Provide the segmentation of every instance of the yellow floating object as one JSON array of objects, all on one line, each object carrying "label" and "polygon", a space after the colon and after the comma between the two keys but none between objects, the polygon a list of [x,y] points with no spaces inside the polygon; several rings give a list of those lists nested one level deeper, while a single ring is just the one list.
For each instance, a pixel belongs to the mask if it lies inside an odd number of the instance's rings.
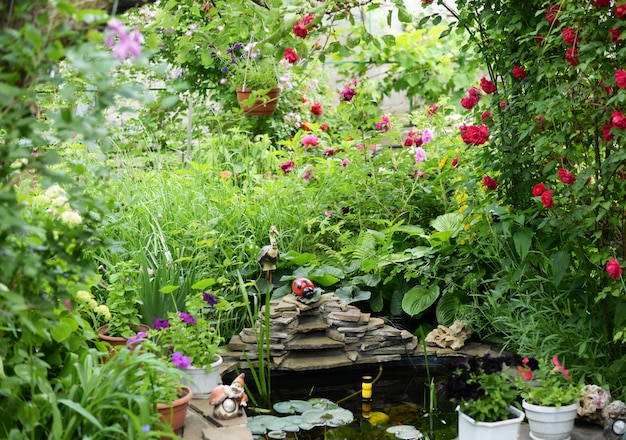
[{"label": "yellow floating object", "polygon": [[371,412],[368,421],[373,425],[378,425],[383,424],[389,421],[389,417],[387,414],[380,412]]}]

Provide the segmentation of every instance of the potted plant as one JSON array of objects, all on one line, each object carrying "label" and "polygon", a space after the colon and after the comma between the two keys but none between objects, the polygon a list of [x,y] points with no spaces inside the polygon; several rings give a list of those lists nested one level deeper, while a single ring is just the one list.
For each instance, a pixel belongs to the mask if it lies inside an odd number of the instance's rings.
[{"label": "potted plant", "polygon": [[166,318],[157,318],[153,329],[149,331],[149,336],[159,348],[161,355],[166,358],[172,356],[176,365],[185,370],[190,379],[183,379],[183,383],[189,386],[198,398],[208,398],[209,394],[219,383],[219,367],[222,362],[219,346],[221,340],[216,326],[217,322],[209,317],[217,301],[209,292],[203,292],[199,295],[194,295],[187,303],[187,312],[178,311],[169,313]]},{"label": "potted plant", "polygon": [[145,396],[152,402],[159,414],[161,422],[171,426],[172,430],[177,434],[184,425],[188,404],[193,396],[193,391],[180,382],[187,376],[184,371],[185,364],[180,357],[180,353],[174,353],[167,358],[162,357],[158,346],[148,339],[146,333],[140,332],[128,339],[126,349],[118,350],[115,355],[117,360],[116,364],[121,368],[127,369],[131,367],[138,368],[136,381],[130,387],[132,393]]},{"label": "potted plant", "polygon": [[107,324],[98,329],[99,337],[114,346],[125,345],[128,338],[133,336],[139,331],[147,332],[150,328],[146,325],[141,323],[141,316],[139,312],[139,308],[141,304],[138,294],[138,290],[134,278],[139,269],[136,263],[131,261],[125,261],[116,264],[110,271],[107,288],[107,298],[106,305],[109,311],[109,318]]},{"label": "potted plant", "polygon": [[228,68],[228,72],[231,83],[235,86],[240,106],[248,115],[259,116],[264,116],[272,114],[276,109],[278,98],[280,94],[280,89],[278,85],[280,74],[279,64],[271,56],[255,55],[249,52],[240,57],[234,58]]},{"label": "potted plant", "polygon": [[506,358],[493,358],[488,356],[480,359],[467,360],[463,368],[457,369],[454,374],[445,384],[444,391],[449,398],[459,401],[457,408],[458,416],[458,440],[488,440],[517,439],[520,425],[524,418],[524,413],[514,405],[519,397],[519,393],[514,378],[503,369]]},{"label": "potted plant", "polygon": [[570,438],[579,405],[579,401],[582,396],[582,387],[573,382],[568,370],[563,367],[555,354],[550,364],[546,361],[540,361],[538,370],[530,370],[528,358],[523,358],[522,365],[518,367],[520,373],[519,384],[523,400],[522,404],[529,422],[530,431],[533,438],[539,438],[549,440],[564,440]]}]

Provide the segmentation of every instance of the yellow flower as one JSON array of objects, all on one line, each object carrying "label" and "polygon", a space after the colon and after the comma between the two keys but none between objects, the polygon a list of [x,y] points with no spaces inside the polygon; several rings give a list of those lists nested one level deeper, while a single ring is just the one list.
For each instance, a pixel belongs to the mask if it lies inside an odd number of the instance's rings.
[{"label": "yellow flower", "polygon": [[449,156],[445,155],[444,156],[441,160],[439,164],[439,169],[443,169],[448,159],[448,157]]}]

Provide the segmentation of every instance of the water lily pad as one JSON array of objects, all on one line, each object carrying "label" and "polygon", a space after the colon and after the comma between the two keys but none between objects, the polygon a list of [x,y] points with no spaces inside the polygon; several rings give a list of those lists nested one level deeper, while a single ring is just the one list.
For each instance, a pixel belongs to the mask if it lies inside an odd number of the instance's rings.
[{"label": "water lily pad", "polygon": [[273,409],[278,413],[285,414],[293,414],[297,413],[300,414],[310,409],[312,409],[313,405],[307,401],[301,400],[291,400],[279,402],[273,405]]},{"label": "water lily pad", "polygon": [[266,434],[264,433],[268,430],[283,430],[286,424],[282,418],[270,415],[259,415],[259,416],[248,417],[248,427],[253,434],[258,435]]},{"label": "water lily pad", "polygon": [[284,431],[289,432],[297,432],[301,429],[308,430],[312,429],[312,425],[307,423],[302,420],[301,416],[297,415],[287,416],[282,418],[285,424]]},{"label": "water lily pad", "polygon": [[353,415],[349,410],[338,407],[331,409],[317,409],[315,408],[307,411],[301,415],[303,421],[309,423],[314,426],[320,426],[337,427],[351,423],[354,419]]},{"label": "water lily pad", "polygon": [[337,404],[328,399],[324,398],[313,398],[308,400],[308,401],[313,407],[313,409],[320,409],[327,410],[341,408]]},{"label": "water lily pad", "polygon": [[417,439],[415,440],[425,439],[424,433],[422,433],[413,426],[409,425],[401,425],[399,426],[394,426],[387,429],[386,431],[391,434],[395,435],[399,439],[410,440]]}]

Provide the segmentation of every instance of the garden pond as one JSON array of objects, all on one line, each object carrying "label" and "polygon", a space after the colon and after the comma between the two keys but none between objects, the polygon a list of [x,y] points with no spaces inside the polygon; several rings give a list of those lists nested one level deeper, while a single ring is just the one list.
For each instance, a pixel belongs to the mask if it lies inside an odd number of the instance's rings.
[{"label": "garden pond", "polygon": [[[408,359],[403,362],[299,372],[273,371],[271,379],[272,412],[249,407],[247,423],[256,439],[279,438],[312,440],[331,439],[418,439],[421,431],[429,440],[444,440],[457,438],[457,418],[454,404],[446,399],[436,396],[435,387],[450,373],[443,365],[429,370],[436,378],[431,382],[423,365],[412,365]],[[371,401],[362,398],[362,383],[364,376],[373,381]],[[251,393],[255,393],[254,382],[247,380]],[[431,394],[435,394],[431,410]],[[228,374],[224,379],[226,383],[231,379]],[[247,371],[246,378],[253,377]]]}]

